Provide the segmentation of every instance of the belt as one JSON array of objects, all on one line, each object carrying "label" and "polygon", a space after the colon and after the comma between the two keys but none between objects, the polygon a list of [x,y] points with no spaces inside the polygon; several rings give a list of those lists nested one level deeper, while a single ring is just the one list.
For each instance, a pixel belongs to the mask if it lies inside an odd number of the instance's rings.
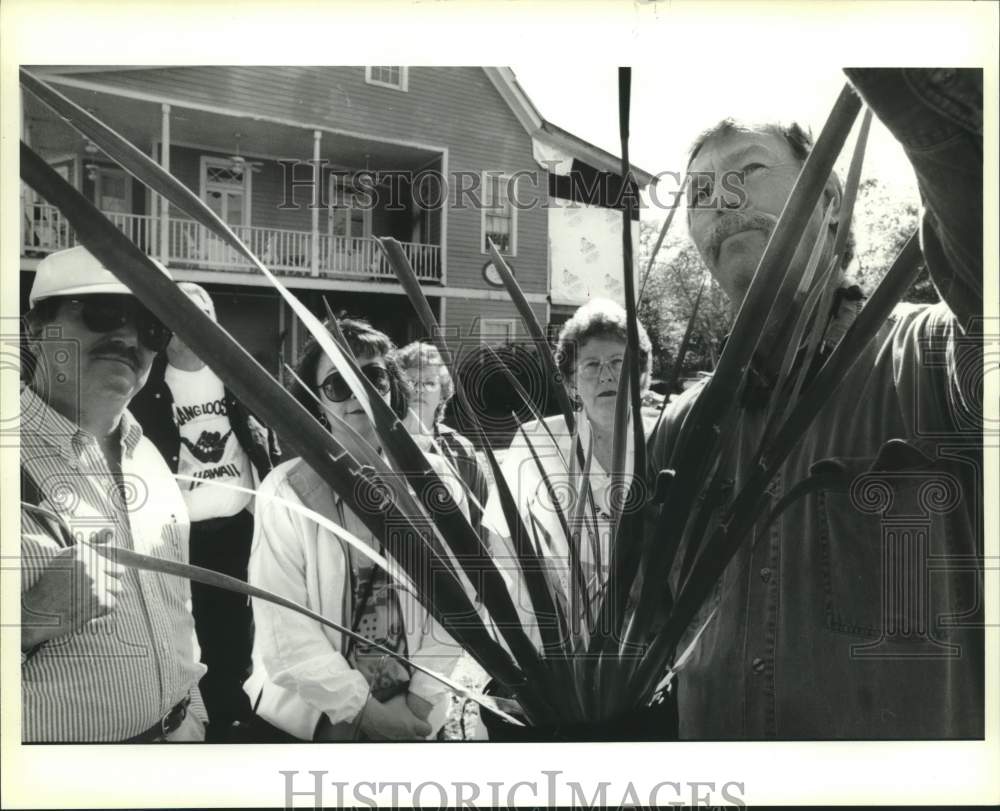
[{"label": "belt", "polygon": [[123,741],[125,743],[149,743],[163,740],[166,736],[180,727],[186,717],[191,696],[187,696],[179,702],[153,726],[141,733]]}]

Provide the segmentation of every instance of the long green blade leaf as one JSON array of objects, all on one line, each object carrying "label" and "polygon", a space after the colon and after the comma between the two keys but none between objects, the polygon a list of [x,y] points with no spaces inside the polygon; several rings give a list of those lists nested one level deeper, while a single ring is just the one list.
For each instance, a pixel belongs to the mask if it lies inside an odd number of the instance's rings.
[{"label": "long green blade leaf", "polygon": [[522,722],[501,710],[491,698],[469,689],[452,679],[422,665],[411,659],[313,611],[307,607],[273,592],[251,585],[243,581],[213,570],[143,554],[121,547],[105,545],[90,546],[97,554],[119,564],[141,570],[171,575],[275,604],[287,608],[335,630],[357,641],[376,648],[383,653],[435,679],[462,697],[467,698],[499,715],[509,722],[522,727]]},{"label": "long green blade leaf", "polygon": [[[281,505],[291,511],[302,515],[335,535],[396,579],[402,587],[413,594],[417,592],[415,584],[402,569],[377,552],[368,544],[319,513],[301,504],[273,495],[268,500]],[[174,480],[200,484],[246,494],[253,496],[256,503],[264,498],[256,490],[216,480],[206,480],[175,472]]]},{"label": "long green blade leaf", "polygon": [[688,180],[689,175],[685,174],[674,200],[669,209],[650,255],[644,272],[637,299],[637,308],[641,303],[644,296],[645,287],[663,242],[672,223],[675,214],[684,193]]},{"label": "long green blade leaf", "polygon": [[[388,520],[396,527],[408,523],[408,519],[394,510],[379,512],[363,509],[352,499],[361,468],[349,454],[226,332],[207,316],[97,209],[22,142],[21,147],[21,179],[61,211],[86,248],[127,285],[146,306],[194,350],[249,409],[273,428],[294,453],[301,456],[344,498],[376,537],[386,537]],[[483,624],[458,626],[437,607],[423,603],[441,624],[492,672],[501,673],[514,684],[523,677],[506,652],[494,641]],[[411,568],[407,570],[411,577],[422,572]]]},{"label": "long green blade leaf", "polygon": [[[331,359],[350,386],[357,385],[365,389],[373,412],[375,425],[383,446],[398,469],[416,492],[418,500],[424,504],[437,504],[438,509],[432,511],[432,519],[441,538],[462,565],[474,588],[480,590],[480,583],[485,584],[479,595],[482,602],[489,608],[492,602],[491,595],[500,600],[509,599],[509,595],[481,539],[458,508],[448,490],[402,423],[377,393],[370,381],[363,376],[353,360],[340,350],[339,346],[334,346]],[[517,634],[515,629],[506,629],[510,634],[508,641],[520,661],[528,645],[527,638]],[[448,560],[439,544],[437,550],[443,564]]]},{"label": "long green blade leaf", "polygon": [[[740,406],[737,394],[743,387],[751,360],[763,333],[762,325],[770,324],[772,312],[784,312],[785,298],[793,295],[798,285],[786,283],[792,259],[835,162],[860,108],[860,101],[849,86],[845,86],[802,169],[765,249],[752,282],[740,309],[716,371],[697,399],[686,421],[669,465],[676,473],[661,511],[666,537],[651,538],[648,545],[649,576],[658,582],[665,582],[668,575],[664,565],[681,534],[706,479],[706,469],[714,458],[727,414]],[[641,593],[636,612],[640,628],[648,628],[653,619],[658,598],[651,588]]]},{"label": "long green blade leaf", "polygon": [[889,271],[873,293],[868,303],[848,330],[790,416],[777,432],[771,445],[759,453],[755,464],[750,466],[752,473],[707,543],[662,632],[650,647],[636,676],[637,694],[649,689],[663,669],[675,646],[746,536],[769,503],[762,495],[774,475],[852,368],[916,276],[919,268],[920,251],[917,235],[913,234],[903,247]]},{"label": "long green blade leaf", "polygon": [[[515,278],[506,261],[497,249],[494,243],[490,239],[489,249],[494,264],[510,296],[529,335],[535,343],[547,379],[561,382],[561,376],[551,355],[547,338],[521,288]],[[575,416],[564,386],[559,383],[554,388],[557,402],[569,429],[572,433],[575,423]]]},{"label": "long green blade leaf", "polygon": [[[113,131],[76,105],[22,70],[21,81],[30,90],[137,177],[208,228],[250,261],[274,286],[319,342],[328,355],[335,353],[331,337],[318,321],[259,261],[215,214],[187,188]],[[451,617],[445,616],[437,603],[444,603],[443,591],[450,595],[451,606],[461,605],[465,590],[449,591],[447,581],[444,589],[438,588],[439,601],[431,600],[428,593],[421,592],[421,598],[427,608],[453,636],[469,649],[474,656],[485,657],[492,662],[490,671],[499,674],[510,684],[522,683],[522,679],[505,653],[496,643],[481,624],[470,628],[459,628]],[[137,284],[128,284],[150,309],[182,336],[189,345],[228,383],[228,366],[213,362],[216,356],[206,349],[210,344],[197,338],[189,340],[200,329],[199,321],[210,322],[217,332],[222,332],[178,291],[173,290],[179,298],[183,298],[194,324],[189,326],[165,314],[168,308],[160,306],[161,297],[171,295],[164,289],[174,287],[156,271],[153,275],[159,277],[160,294],[147,297]],[[102,255],[92,235],[109,226],[115,232],[109,239],[133,254],[131,267],[149,267],[149,260],[95,210],[86,215],[96,219],[95,231],[74,223],[60,200],[58,191],[53,192],[53,196],[36,187],[40,193],[63,210],[78,233],[89,235],[82,240],[108,267],[115,268],[116,264],[110,254]],[[343,496],[351,492],[353,473],[325,463],[328,458],[315,453],[333,441],[309,416],[308,421],[325,436],[325,442],[301,442],[300,454]],[[247,392],[242,382],[230,388],[279,431],[284,420],[270,418],[272,412],[281,408],[254,409],[255,392]],[[389,510],[389,515],[363,515],[376,537],[385,537],[385,523],[388,518],[401,519],[403,525],[412,525],[408,518]],[[88,203],[79,199],[75,208],[86,211]],[[526,693],[522,698],[527,708],[534,703]],[[27,167],[31,160],[22,158],[22,167]],[[474,607],[466,596],[465,601],[474,613]],[[534,652],[530,645],[525,645],[525,652]],[[62,180],[56,176],[55,187]],[[40,168],[38,174],[44,175],[44,170]],[[301,411],[301,406],[291,402]]]},{"label": "long green blade leaf", "polygon": [[[590,623],[590,608],[585,579],[576,538],[571,529],[554,488],[539,456],[523,428],[518,427],[546,488],[548,498],[552,503],[565,538],[572,580],[577,586],[571,589],[571,596],[582,596],[583,605],[579,606],[571,599],[572,613],[571,620],[575,625],[579,620],[581,613],[587,617],[588,627]],[[570,638],[576,635],[573,628],[568,628]],[[582,607],[582,612],[577,610]]]},{"label": "long green blade leaf", "polygon": [[[483,449],[491,469],[502,511],[508,524],[515,553],[539,627],[544,650],[558,654],[565,635],[552,632],[547,619],[560,616],[544,572],[544,566],[531,544],[528,533],[507,483],[479,422],[478,416],[469,403],[462,376],[458,374],[450,351],[419,282],[405,254],[397,241],[389,238],[378,239],[390,265],[410,299],[420,318],[427,333],[431,336],[452,376],[457,398],[471,418],[477,445]],[[537,675],[535,686],[554,702],[563,698],[532,660],[525,661],[515,652],[523,667]],[[489,600],[484,595],[483,602],[493,614]],[[501,633],[505,632],[504,624],[499,624]],[[523,634],[519,623],[516,630]]]},{"label": "long green blade leaf", "polygon": [[665,396],[656,423],[650,435],[655,436],[670,402],[671,394],[677,384],[686,357],[704,293],[708,285],[708,277],[704,276],[700,285],[675,359],[665,380]]}]

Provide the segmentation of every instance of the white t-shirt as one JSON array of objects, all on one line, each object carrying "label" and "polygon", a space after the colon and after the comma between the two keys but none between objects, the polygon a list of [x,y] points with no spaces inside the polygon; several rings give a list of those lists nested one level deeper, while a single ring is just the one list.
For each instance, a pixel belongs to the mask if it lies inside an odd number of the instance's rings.
[{"label": "white t-shirt", "polygon": [[[207,365],[195,372],[183,371],[167,364],[164,377],[173,397],[173,414],[180,433],[180,446],[178,460],[178,473],[202,479],[253,488],[253,476],[250,459],[238,442],[229,420],[223,383]],[[246,507],[252,497],[248,494],[206,484],[179,481],[192,522],[234,515]]]}]

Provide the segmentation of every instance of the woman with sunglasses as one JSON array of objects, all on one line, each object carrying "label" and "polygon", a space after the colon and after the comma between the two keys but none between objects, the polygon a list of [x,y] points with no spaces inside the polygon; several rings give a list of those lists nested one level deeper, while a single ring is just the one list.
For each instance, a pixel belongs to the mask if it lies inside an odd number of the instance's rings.
[{"label": "woman with sunglasses", "polygon": [[[255,600],[254,673],[244,686],[256,711],[257,739],[340,740],[417,740],[431,737],[444,722],[450,702],[446,689],[436,680],[367,645],[355,643],[325,626],[269,603]],[[312,520],[288,508],[287,503],[303,505],[324,515],[382,554],[385,550],[350,507],[298,458],[278,466],[261,485],[258,495],[248,581],[290,598],[386,647],[447,675],[461,652],[412,595],[402,589],[367,557]],[[294,394],[335,436],[349,427],[378,450],[378,435],[359,401],[318,344],[313,341],[306,347],[299,364]],[[362,320],[342,318],[337,321],[363,373],[400,419],[408,412],[408,386],[389,354],[395,348],[388,337]],[[447,468],[439,458],[430,460],[445,480]],[[451,488],[462,509],[467,510],[458,487]]]}]

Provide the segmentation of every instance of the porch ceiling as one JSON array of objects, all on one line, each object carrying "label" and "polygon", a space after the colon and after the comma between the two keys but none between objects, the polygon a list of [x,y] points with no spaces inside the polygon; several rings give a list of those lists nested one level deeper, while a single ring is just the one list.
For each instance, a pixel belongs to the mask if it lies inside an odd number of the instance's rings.
[{"label": "porch ceiling", "polygon": [[[171,142],[226,154],[235,154],[238,132],[240,153],[247,158],[266,160],[283,159],[311,159],[313,151],[313,129],[244,117],[228,116],[172,105],[170,115]],[[158,103],[60,85],[55,88],[116,130],[147,154],[161,133],[161,109]],[[396,169],[419,169],[431,164],[441,153],[404,145],[390,144],[323,131],[320,155],[333,165],[351,168]],[[42,155],[81,151],[85,142],[83,137],[29,93],[23,94],[30,144]]]}]

